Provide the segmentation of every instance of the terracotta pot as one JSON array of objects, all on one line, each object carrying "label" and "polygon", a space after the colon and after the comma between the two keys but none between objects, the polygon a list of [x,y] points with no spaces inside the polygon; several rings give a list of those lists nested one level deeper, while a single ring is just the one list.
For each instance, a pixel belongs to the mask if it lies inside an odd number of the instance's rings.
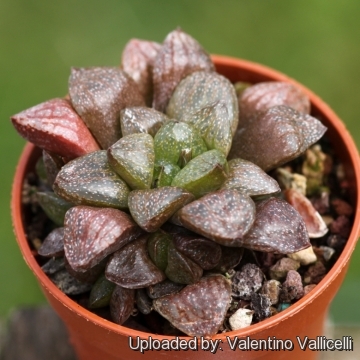
[{"label": "terracotta pot", "polygon": [[[310,293],[286,310],[264,321],[241,330],[215,336],[211,340],[222,339],[221,349],[214,354],[204,350],[193,351],[189,350],[180,354],[175,351],[147,351],[143,354],[129,348],[129,337],[132,337],[134,347],[137,336],[147,340],[149,335],[158,340],[173,339],[173,337],[153,335],[123,327],[99,317],[80,306],[60,291],[41,270],[30,248],[25,234],[21,198],[21,189],[25,174],[32,169],[41,152],[32,145],[27,144],[22,154],[16,171],[12,196],[12,218],[17,240],[26,262],[37,278],[47,299],[66,324],[73,344],[80,359],[84,360],[140,359],[157,358],[161,355],[180,357],[184,359],[253,359],[257,358],[272,359],[315,359],[318,353],[310,351],[306,354],[300,349],[296,336],[314,338],[323,334],[323,327],[330,303],[341,285],[348,267],[350,257],[354,249],[359,234],[360,220],[360,165],[358,152],[351,137],[342,122],[322,100],[303,86],[284,75],[261,65],[242,60],[219,56],[212,56],[218,71],[232,81],[247,81],[253,83],[274,80],[288,81],[299,86],[309,95],[312,105],[312,114],[320,119],[328,128],[327,134],[344,166],[354,208],[356,209],[355,220],[349,239],[339,259],[322,281]],[[237,338],[269,339],[291,340],[294,345],[293,351],[242,351],[237,348],[234,352],[230,348],[226,336],[232,341]]]}]

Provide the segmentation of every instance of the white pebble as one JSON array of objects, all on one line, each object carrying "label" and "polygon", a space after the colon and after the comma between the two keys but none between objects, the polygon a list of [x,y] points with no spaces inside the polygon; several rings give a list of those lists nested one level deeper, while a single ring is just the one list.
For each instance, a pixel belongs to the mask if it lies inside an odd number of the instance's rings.
[{"label": "white pebble", "polygon": [[313,250],[312,246],[311,246],[307,248],[291,254],[288,254],[287,256],[292,259],[300,262],[301,265],[308,265],[316,262],[317,261],[317,257]]},{"label": "white pebble", "polygon": [[243,308],[239,308],[229,319],[229,323],[232,330],[236,330],[247,327],[251,325],[253,315],[253,311]]}]

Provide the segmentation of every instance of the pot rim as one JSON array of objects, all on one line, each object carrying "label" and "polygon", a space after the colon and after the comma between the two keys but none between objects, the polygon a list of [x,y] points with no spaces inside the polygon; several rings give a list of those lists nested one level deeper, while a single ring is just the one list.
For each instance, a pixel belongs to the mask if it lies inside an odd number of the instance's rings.
[{"label": "pot rim", "polygon": [[[354,173],[355,185],[357,190],[355,202],[357,206],[351,233],[343,250],[337,261],[326,275],[313,290],[287,309],[267,319],[243,329],[215,335],[210,338],[223,340],[227,337],[244,337],[252,335],[273,327],[287,319],[292,317],[313,301],[325,291],[348,264],[349,260],[354,249],[360,232],[360,162],[357,148],[351,136],[343,123],[329,106],[310,90],[300,83],[278,71],[257,63],[241,59],[219,55],[211,55],[215,65],[234,67],[238,67],[244,70],[258,73],[265,77],[279,81],[284,81],[292,83],[301,88],[310,98],[311,104],[320,110],[331,123],[333,127],[346,145],[349,156]],[[145,338],[151,335],[153,339],[172,339],[175,337],[149,333],[131,329],[111,322],[87,310],[78,304],[56,287],[42,270],[29,246],[22,220],[21,211],[22,206],[21,201],[22,184],[27,168],[28,161],[36,148],[33,144],[27,143],[22,153],[16,169],[12,190],[11,209],[14,233],[24,259],[27,264],[47,291],[67,308],[77,315],[108,331],[127,336]],[[190,339],[188,335],[179,338]]]}]

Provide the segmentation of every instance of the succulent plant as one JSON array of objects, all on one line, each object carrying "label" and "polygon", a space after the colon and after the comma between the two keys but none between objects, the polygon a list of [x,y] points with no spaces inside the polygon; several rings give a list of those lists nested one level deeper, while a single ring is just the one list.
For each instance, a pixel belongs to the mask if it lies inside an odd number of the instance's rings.
[{"label": "succulent plant", "polygon": [[[87,293],[89,308],[109,307],[113,321],[121,325],[137,310],[145,317],[155,310],[183,334],[209,336],[228,329],[229,317],[241,308],[250,308],[242,322],[260,321],[272,314],[271,307],[295,301],[304,294],[296,267],[289,269],[282,292],[279,281],[270,280],[268,269],[281,259],[301,265],[285,256],[311,247],[310,238],[323,237],[328,229],[310,199],[290,186],[282,190],[276,179],[295,172],[291,167],[270,173],[266,172],[301,156],[308,148],[319,140],[326,130],[319,120],[311,116],[309,100],[299,87],[288,83],[234,84],[216,72],[210,57],[191,36],[178,29],[169,34],[162,45],[138,39],[131,40],[123,51],[121,68],[94,68],[72,69],[69,82],[69,100],[54,99],[24,111],[11,118],[20,135],[44,150],[38,166],[39,180],[36,202],[48,217],[51,226],[38,251],[39,256],[50,258],[43,268],[59,288],[69,295]],[[313,172],[308,159],[304,166],[320,186],[327,176]],[[269,263],[264,271],[252,263],[261,258]],[[293,282],[297,287],[296,293],[292,293]],[[283,188],[289,181],[279,181]]]}]

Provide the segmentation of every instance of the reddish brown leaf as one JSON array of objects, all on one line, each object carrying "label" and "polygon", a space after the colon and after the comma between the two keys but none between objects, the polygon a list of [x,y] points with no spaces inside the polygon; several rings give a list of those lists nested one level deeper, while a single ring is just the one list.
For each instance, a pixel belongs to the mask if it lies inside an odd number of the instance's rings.
[{"label": "reddish brown leaf", "polygon": [[110,307],[111,317],[114,322],[121,325],[129,318],[132,313],[134,309],[135,295],[135,291],[131,289],[125,289],[117,285],[112,294],[110,302]]},{"label": "reddish brown leaf", "polygon": [[139,228],[127,214],[117,209],[103,208],[95,208],[87,206],[77,206],[72,208],[66,213],[65,220],[65,231],[64,240],[65,254],[68,261],[72,268],[77,271],[84,271],[89,269],[97,264],[107,256],[120,248],[138,236],[141,232]]},{"label": "reddish brown leaf", "polygon": [[107,265],[105,274],[107,279],[125,288],[133,289],[137,289],[149,286],[165,280],[165,274],[154,265],[149,256],[146,249],[148,236],[144,235],[128,244],[113,254],[108,264]]},{"label": "reddish brown leaf", "polygon": [[64,99],[56,98],[40,104],[13,116],[11,119],[14,126],[20,135],[37,146],[47,151],[52,152],[68,159],[72,159],[100,149],[99,146],[82,120],[70,105],[69,101]]},{"label": "reddish brown leaf", "polygon": [[64,254],[64,227],[59,227],[61,228],[57,228],[50,232],[44,240],[41,246],[38,250],[38,254],[42,256],[49,257],[56,257],[63,256]]},{"label": "reddish brown leaf", "polygon": [[305,224],[299,213],[290,205],[286,201],[276,198],[271,198],[257,204],[256,217],[254,224],[250,230],[243,239],[242,246],[258,251],[269,252],[273,252],[287,254],[297,252],[310,246],[309,238],[307,233]]},{"label": "reddish brown leaf", "polygon": [[137,84],[148,105],[151,106],[153,84],[152,83],[152,74],[153,62],[161,47],[159,43],[137,39],[131,39],[126,45],[122,54],[122,68]]},{"label": "reddish brown leaf", "polygon": [[178,29],[168,34],[154,62],[153,72],[154,92],[153,107],[158,110],[164,112],[171,96],[175,88],[180,81],[188,75],[196,71],[204,70],[205,71],[214,71],[214,66],[209,56],[196,40],[181,30]]},{"label": "reddish brown leaf", "polygon": [[165,296],[154,300],[153,305],[155,310],[168,320],[174,326],[183,332],[190,336],[211,336],[217,333],[224,320],[228,308],[230,304],[231,294],[231,284],[224,276],[217,274],[204,277],[198,282],[194,284],[186,286],[184,289],[177,293]]},{"label": "reddish brown leaf", "polygon": [[104,150],[116,142],[121,137],[120,124],[120,110],[129,106],[145,106],[144,99],[133,79],[123,71],[121,69],[108,67],[93,67],[89,68],[72,68],[71,75],[69,81],[69,92],[72,104],[89,128]]}]

